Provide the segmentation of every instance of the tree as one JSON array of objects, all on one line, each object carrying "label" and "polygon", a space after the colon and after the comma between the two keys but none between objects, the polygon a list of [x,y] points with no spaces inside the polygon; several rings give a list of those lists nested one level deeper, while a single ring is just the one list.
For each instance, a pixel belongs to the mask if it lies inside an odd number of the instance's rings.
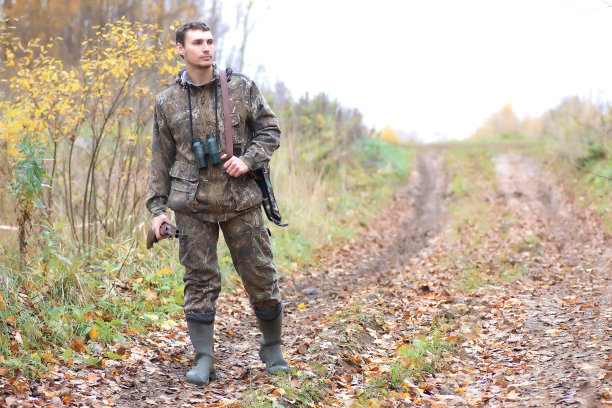
[{"label": "tree", "polygon": [[518,134],[520,130],[520,121],[513,110],[511,104],[506,104],[497,112],[493,114],[488,118],[485,121],[482,126],[475,131],[472,135],[472,137],[488,137],[502,135]]},{"label": "tree", "polygon": [[384,126],[380,132],[380,136],[379,136],[381,140],[396,144],[400,144],[401,142],[400,136],[398,132],[391,128],[391,126],[387,125],[385,126]]},{"label": "tree", "polygon": [[[123,19],[99,28],[96,36],[83,42],[82,56],[78,63],[69,68],[52,55],[53,46],[40,46],[36,40],[24,44],[17,38],[5,34],[6,65],[17,72],[9,81],[14,98],[1,104],[8,120],[0,122],[0,135],[7,146],[13,146],[17,135],[39,140],[47,145],[53,159],[49,171],[51,188],[46,198],[46,211],[56,210],[68,222],[75,242],[82,248],[88,248],[100,235],[115,236],[120,230],[132,227],[142,209],[142,199],[146,185],[135,181],[146,179],[146,167],[150,137],[148,124],[152,113],[153,90],[149,87],[151,78],[169,77],[178,71],[174,48],[166,47],[170,33],[159,30],[155,25],[133,23]],[[12,148],[5,151],[7,163],[13,161],[10,156]],[[18,58],[18,50],[28,58]]]},{"label": "tree", "polygon": [[69,67],[78,63],[81,57],[83,41],[96,35],[100,28],[123,17],[126,21],[153,24],[166,28],[177,20],[193,19],[199,16],[209,22],[218,37],[222,37],[225,30],[220,13],[219,0],[212,0],[209,7],[203,0],[167,0],[163,1],[145,0],[49,0],[45,1],[33,0],[2,0],[2,10],[5,18],[15,19],[15,34],[24,42],[37,39],[43,44],[58,36],[61,40],[51,54]]}]

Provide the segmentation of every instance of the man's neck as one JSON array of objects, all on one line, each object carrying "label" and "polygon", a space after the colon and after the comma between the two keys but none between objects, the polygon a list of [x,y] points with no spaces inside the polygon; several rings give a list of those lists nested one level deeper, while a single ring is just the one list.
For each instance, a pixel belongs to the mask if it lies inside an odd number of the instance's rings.
[{"label": "man's neck", "polygon": [[189,76],[192,81],[196,86],[200,86],[205,84],[213,79],[214,70],[212,64],[209,68],[187,67],[187,71]]}]

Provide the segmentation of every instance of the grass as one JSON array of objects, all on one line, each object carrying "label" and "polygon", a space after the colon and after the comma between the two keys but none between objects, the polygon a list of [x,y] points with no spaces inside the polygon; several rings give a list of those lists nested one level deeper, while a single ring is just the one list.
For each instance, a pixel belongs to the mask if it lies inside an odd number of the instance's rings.
[{"label": "grass", "polygon": [[288,373],[271,377],[271,383],[257,389],[252,387],[245,392],[241,397],[239,406],[246,408],[260,408],[283,407],[306,406],[320,402],[325,398],[331,388],[327,369],[319,363],[311,363],[301,369],[291,367]]},{"label": "grass", "polygon": [[537,139],[537,143],[533,144],[526,152],[536,157],[552,170],[556,178],[556,182],[561,183],[571,191],[581,206],[591,211],[598,216],[607,227],[612,232],[612,214],[609,210],[609,204],[612,200],[612,145],[608,137],[607,145],[589,143],[581,140],[577,137],[560,137],[549,134],[544,134]]},{"label": "grass", "polygon": [[480,147],[459,146],[445,151],[445,160],[447,164],[447,171],[450,177],[449,184],[449,191],[455,202],[448,208],[453,216],[451,222],[451,236],[455,239],[464,239],[468,230],[475,230],[481,233],[471,235],[472,244],[476,244],[484,238],[483,234],[491,231],[494,221],[486,195],[495,189],[497,185],[493,163],[494,154],[491,150]]},{"label": "grass", "polygon": [[351,303],[350,305],[336,312],[336,313],[333,317],[338,323],[347,324],[351,323],[364,324],[369,324],[374,322],[375,317],[370,314],[363,311],[363,305],[359,303]]},{"label": "grass", "polygon": [[[531,150],[531,153],[547,163],[557,176],[557,181],[568,187],[577,199],[578,204],[591,211],[598,216],[610,231],[612,231],[612,214],[609,209],[612,198],[612,149],[601,147],[597,149],[585,149],[584,147],[562,144],[555,138],[548,136],[541,139],[540,148]],[[576,152],[583,152],[581,157],[574,157]]]},{"label": "grass", "polygon": [[[96,354],[94,344],[109,345],[114,342],[121,342],[136,334],[161,325],[182,309],[182,271],[166,242],[159,245],[150,253],[141,245],[134,245],[133,238],[122,241],[108,242],[106,247],[97,254],[95,263],[73,261],[53,263],[54,258],[79,259],[63,252],[54,254],[52,247],[46,248],[46,257],[33,260],[25,272],[5,264],[0,269],[0,361],[9,375],[21,374],[32,378],[45,371],[47,366],[73,357],[73,351],[86,356]],[[46,356],[33,360],[32,355]]]},{"label": "grass", "polygon": [[442,363],[447,355],[453,354],[456,347],[454,341],[446,340],[444,328],[448,323],[441,320],[434,323],[429,331],[413,338],[411,342],[398,347],[396,354],[384,372],[367,383],[362,394],[358,398],[363,402],[387,395],[391,392],[409,391],[409,383],[421,381],[439,371]]},{"label": "grass", "polygon": [[281,211],[289,224],[287,228],[272,228],[272,240],[276,257],[276,263],[281,272],[289,272],[312,261],[314,253],[324,247],[355,235],[380,213],[391,198],[391,194],[397,186],[404,183],[411,165],[415,150],[400,147],[377,140],[364,140],[359,142],[347,152],[348,158],[327,171],[313,169],[298,159],[300,152],[296,147],[290,144],[280,151],[272,163],[273,180]]},{"label": "grass", "polygon": [[[498,248],[497,244],[500,239],[511,239],[508,235],[511,228],[519,224],[515,213],[510,209],[500,214],[496,211],[492,199],[498,188],[498,184],[494,164],[494,159],[497,151],[492,138],[489,145],[455,144],[445,152],[448,172],[450,176],[449,191],[454,199],[448,210],[453,216],[449,222],[448,236],[453,240],[462,242],[462,253],[450,253],[441,261],[445,264],[459,266],[456,271],[458,289],[470,293],[486,285],[495,285],[521,278],[528,272],[528,268],[520,254],[538,255],[542,249],[541,240],[533,234],[523,237],[505,250]],[[488,249],[492,244],[497,249]]]},{"label": "grass", "polygon": [[463,290],[467,292],[471,292],[483,286],[485,282],[489,282],[486,276],[483,272],[479,271],[477,267],[468,264],[465,268],[462,269],[459,282],[459,287]]}]

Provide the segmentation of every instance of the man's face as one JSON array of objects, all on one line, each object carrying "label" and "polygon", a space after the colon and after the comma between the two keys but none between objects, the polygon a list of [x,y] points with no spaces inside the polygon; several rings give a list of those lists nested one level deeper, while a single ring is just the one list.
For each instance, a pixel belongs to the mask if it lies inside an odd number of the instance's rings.
[{"label": "man's face", "polygon": [[211,67],[214,60],[214,42],[212,34],[210,31],[195,30],[188,30],[185,35],[185,44],[184,46],[177,42],[177,49],[180,55],[182,55],[187,66],[206,69]]}]

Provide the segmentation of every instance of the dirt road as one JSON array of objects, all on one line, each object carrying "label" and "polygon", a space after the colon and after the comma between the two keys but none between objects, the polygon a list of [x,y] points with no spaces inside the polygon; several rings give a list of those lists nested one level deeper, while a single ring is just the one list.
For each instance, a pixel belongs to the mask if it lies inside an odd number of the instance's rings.
[{"label": "dirt road", "polygon": [[[466,387],[465,395],[483,396],[488,405],[535,407],[564,406],[589,407],[604,406],[604,400],[610,401],[610,380],[612,376],[612,343],[611,339],[612,297],[612,241],[598,221],[577,205],[576,199],[554,183],[554,178],[540,169],[534,161],[514,153],[501,155],[496,158],[495,166],[499,183],[495,203],[501,210],[515,212],[517,221],[510,227],[518,235],[535,237],[519,251],[529,254],[528,271],[520,280],[492,292],[484,291],[478,305],[485,308],[478,313],[481,322],[480,329],[487,334],[474,342],[474,347],[466,347],[466,358],[459,364],[465,368],[487,372]],[[500,312],[502,319],[491,319],[491,310]]]},{"label": "dirt road", "polygon": [[[52,406],[130,407],[255,406],[380,406],[609,407],[612,375],[612,240],[609,232],[534,161],[516,153],[496,154],[494,160],[494,186],[471,200],[479,200],[491,220],[490,231],[471,236],[472,220],[457,224],[448,208],[461,204],[450,191],[443,151],[439,149],[423,149],[405,186],[398,191],[390,208],[362,235],[337,248],[329,248],[321,254],[319,266],[283,279],[285,310],[285,355],[296,371],[285,378],[270,380],[257,356],[258,331],[245,295],[220,299],[216,325],[217,380],[202,389],[182,382],[193,355],[183,321],[129,344],[125,360],[108,360],[105,368],[83,366],[55,373],[31,393],[45,396]],[[403,355],[401,350],[416,350],[418,338],[438,339],[452,345],[433,360],[434,347],[417,357]],[[481,283],[467,288],[464,277],[479,276]],[[423,361],[431,365],[415,374],[414,365]],[[393,373],[412,373],[400,379]]]}]

